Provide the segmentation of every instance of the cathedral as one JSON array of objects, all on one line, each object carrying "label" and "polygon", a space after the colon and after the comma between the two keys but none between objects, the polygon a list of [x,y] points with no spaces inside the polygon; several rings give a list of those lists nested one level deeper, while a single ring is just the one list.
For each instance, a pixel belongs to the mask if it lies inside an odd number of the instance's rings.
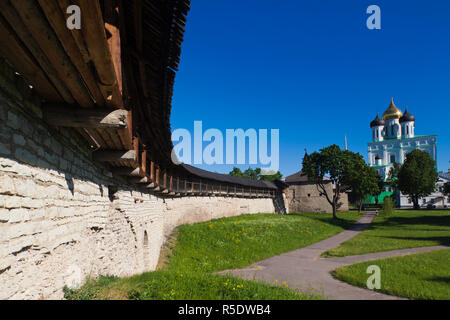
[{"label": "cathedral", "polygon": [[[436,161],[437,155],[437,135],[415,135],[415,117],[405,108],[404,114],[395,104],[391,97],[391,103],[380,119],[378,114],[370,124],[372,132],[372,142],[368,143],[368,157],[369,165],[375,168],[384,180],[388,178],[389,172],[395,163],[403,164],[408,153],[416,149],[419,149],[428,152],[432,159]],[[446,201],[441,204],[439,195],[433,194],[428,197],[421,200],[421,206],[437,206],[445,205]],[[413,207],[412,201],[406,195],[396,194],[397,202],[400,207]],[[394,192],[388,185],[384,191],[379,197],[378,201],[381,203],[383,198],[392,194]]]}]

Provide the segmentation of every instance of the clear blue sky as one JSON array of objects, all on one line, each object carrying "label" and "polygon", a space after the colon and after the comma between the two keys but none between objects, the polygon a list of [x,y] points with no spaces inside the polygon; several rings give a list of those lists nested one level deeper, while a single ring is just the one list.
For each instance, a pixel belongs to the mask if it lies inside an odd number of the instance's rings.
[{"label": "clear blue sky", "polygon": [[[349,150],[361,153],[367,160],[367,143],[371,138],[370,123],[378,112],[383,113],[388,106],[392,95],[397,106],[404,111],[405,103],[416,118],[416,135],[438,135],[438,169],[445,171],[450,167],[450,0],[407,1],[399,0],[296,1],[279,0],[192,0],[191,9],[188,16],[180,66],[175,83],[171,121],[172,129],[183,128],[193,131],[193,120],[202,120],[204,129],[215,128],[222,130],[239,128],[280,129],[280,171],[286,176],[300,170],[305,147],[309,153],[332,144],[344,145],[344,136],[347,135]],[[368,30],[366,26],[366,8],[374,3],[381,8],[381,30]],[[200,165],[205,169],[224,173],[231,171],[232,165]]]}]

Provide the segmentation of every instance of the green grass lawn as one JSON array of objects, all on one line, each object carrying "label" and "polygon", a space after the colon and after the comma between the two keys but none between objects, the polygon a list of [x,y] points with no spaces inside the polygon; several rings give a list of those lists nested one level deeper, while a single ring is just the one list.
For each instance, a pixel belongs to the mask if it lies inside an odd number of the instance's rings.
[{"label": "green grass lawn", "polygon": [[215,275],[211,272],[243,267],[263,259],[312,244],[342,231],[360,217],[357,213],[340,213],[341,220],[335,222],[330,214],[295,214],[283,215],[267,214],[243,215],[235,217],[218,219],[202,223],[182,225],[177,228],[175,245],[169,250],[164,269],[126,278],[102,277],[97,280],[90,280],[79,290],[66,290],[66,298],[71,299],[233,299],[316,299],[321,297],[301,294],[282,285],[272,286],[259,282],[242,280],[228,276]]},{"label": "green grass lawn", "polygon": [[440,210],[396,210],[390,217],[376,217],[370,227],[355,237],[345,242],[338,247],[324,253],[323,256],[343,256],[354,255],[408,248],[429,246],[450,244],[450,211]]},{"label": "green grass lawn", "polygon": [[333,276],[341,280],[360,287],[367,288],[366,283],[367,279],[370,275],[366,273],[368,265],[378,265],[381,270],[381,289],[377,291],[397,296],[405,297],[411,299],[450,299],[450,249],[446,249],[431,252],[366,262],[340,268],[333,272]]}]

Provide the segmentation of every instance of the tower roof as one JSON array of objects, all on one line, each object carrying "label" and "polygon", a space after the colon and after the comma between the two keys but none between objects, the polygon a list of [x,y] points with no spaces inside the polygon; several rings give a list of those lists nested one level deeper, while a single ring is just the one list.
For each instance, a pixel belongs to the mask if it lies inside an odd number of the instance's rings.
[{"label": "tower roof", "polygon": [[378,112],[377,115],[375,119],[370,123],[370,126],[371,128],[377,126],[383,126],[385,125],[385,121],[381,119],[380,118]]},{"label": "tower roof", "polygon": [[383,114],[382,119],[384,120],[395,119],[399,119],[403,115],[400,109],[397,108],[393,101],[393,99],[391,96],[391,102],[388,108]]},{"label": "tower roof", "polygon": [[400,119],[400,123],[405,122],[415,121],[415,118],[413,114],[412,116],[412,114],[408,112],[407,107],[406,105],[405,110],[405,112],[401,118]]}]

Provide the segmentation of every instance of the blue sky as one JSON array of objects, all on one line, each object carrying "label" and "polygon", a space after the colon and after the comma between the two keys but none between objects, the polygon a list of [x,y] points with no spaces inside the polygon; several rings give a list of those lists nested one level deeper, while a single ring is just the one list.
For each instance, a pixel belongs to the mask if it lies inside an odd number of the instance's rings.
[{"label": "blue sky", "polygon": [[[370,123],[378,112],[383,113],[388,106],[392,95],[397,106],[404,111],[405,104],[416,119],[416,135],[438,134],[438,169],[445,171],[450,167],[450,1],[444,0],[414,1],[349,0],[345,1],[229,0],[192,0],[182,51],[180,69],[176,75],[171,120],[172,129],[183,128],[193,131],[194,120],[203,120],[203,129],[216,128],[221,130],[241,128],[280,129],[280,171],[286,176],[300,170],[305,147],[309,153],[332,144],[344,145],[344,136],[347,135],[349,149],[362,154],[367,160],[367,143],[371,138]],[[366,28],[367,7],[374,4],[381,8],[381,30],[370,30]],[[231,170],[231,165],[199,165],[204,169],[225,173]],[[245,169],[248,165],[238,166]]]}]

